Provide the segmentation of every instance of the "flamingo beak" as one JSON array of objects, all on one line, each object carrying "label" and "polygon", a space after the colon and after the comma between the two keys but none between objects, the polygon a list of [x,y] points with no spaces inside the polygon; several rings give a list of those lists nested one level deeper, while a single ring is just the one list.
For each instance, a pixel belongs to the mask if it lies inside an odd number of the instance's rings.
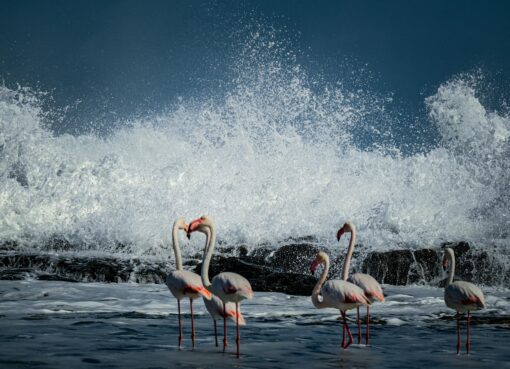
[{"label": "flamingo beak", "polygon": [[190,223],[187,229],[187,238],[190,239],[192,233],[198,229],[203,220],[200,218],[195,220]]},{"label": "flamingo beak", "polygon": [[312,262],[312,263],[310,267],[310,271],[312,275],[316,273],[315,272],[317,268],[320,264],[320,261],[316,259]]},{"label": "flamingo beak", "polygon": [[342,228],[338,230],[337,235],[337,241],[339,241],[341,237],[345,232],[344,227],[342,227]]},{"label": "flamingo beak", "polygon": [[445,271],[448,267],[449,265],[449,260],[445,258],[443,261],[442,266],[443,264],[443,268]]}]

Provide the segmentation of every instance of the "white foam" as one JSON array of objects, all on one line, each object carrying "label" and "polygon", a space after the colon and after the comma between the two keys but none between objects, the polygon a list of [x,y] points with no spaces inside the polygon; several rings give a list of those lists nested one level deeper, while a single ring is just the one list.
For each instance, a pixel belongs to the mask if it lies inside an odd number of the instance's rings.
[{"label": "white foam", "polygon": [[[426,99],[430,114],[441,135],[441,145],[411,156],[404,156],[395,147],[376,142],[366,150],[358,149],[351,134],[360,128],[370,129],[369,115],[372,121],[385,109],[386,101],[366,91],[349,91],[337,84],[317,89],[306,71],[289,61],[269,58],[263,53],[252,62],[242,62],[231,89],[224,97],[180,102],[166,113],[132,122],[105,138],[94,135],[56,136],[43,127],[51,115],[42,109],[40,100],[28,90],[14,91],[0,86],[0,240],[16,240],[40,247],[46,240],[57,236],[78,244],[82,252],[88,249],[137,255],[169,256],[170,226],[179,215],[189,220],[207,212],[216,219],[219,238],[232,243],[273,243],[286,237],[313,234],[332,244],[335,229],[347,219],[353,220],[359,228],[359,242],[378,249],[391,248],[399,244],[427,246],[446,240],[483,241],[506,237],[509,225],[507,192],[510,122],[507,116],[486,110],[477,96],[476,82],[468,76],[455,78],[440,86],[436,94]],[[196,252],[204,240],[195,236],[189,245],[182,240],[185,254]]]},{"label": "white foam", "polygon": [[[135,313],[156,316],[177,315],[177,302],[165,285],[150,285],[49,282],[34,281],[23,287],[24,295],[18,295],[16,300],[1,299],[0,304],[0,316],[20,316],[39,314],[68,314]],[[432,287],[416,286],[401,287],[393,286],[384,286],[388,302],[373,304],[370,310],[371,316],[390,325],[411,324],[420,324],[427,321],[435,320],[444,315],[454,315],[454,311],[446,307],[443,298],[444,289]],[[292,323],[305,323],[319,320],[332,321],[339,319],[339,311],[335,309],[316,309],[312,304],[310,297],[302,296],[293,296],[277,293],[263,293],[257,292],[254,299],[245,301],[241,305],[241,311],[248,320],[253,319],[275,320]],[[477,316],[487,316],[508,315],[510,311],[510,290],[499,288],[484,288],[487,302],[487,309],[475,312]],[[21,281],[0,281],[0,291],[4,295],[16,288],[23,286]],[[194,302],[194,310],[197,315],[209,316],[200,298]],[[41,287],[49,292],[44,298],[38,297]],[[182,308],[188,312],[188,301],[182,301]],[[348,316],[355,317],[355,311],[349,311]],[[363,315],[365,308],[360,308]]]}]

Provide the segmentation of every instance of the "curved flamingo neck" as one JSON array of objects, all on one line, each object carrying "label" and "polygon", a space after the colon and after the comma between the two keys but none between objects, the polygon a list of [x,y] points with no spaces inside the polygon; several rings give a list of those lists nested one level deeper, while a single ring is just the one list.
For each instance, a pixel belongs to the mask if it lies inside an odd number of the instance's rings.
[{"label": "curved flamingo neck", "polygon": [[179,226],[178,228],[177,222],[175,222],[172,231],[172,242],[175,258],[176,266],[176,270],[183,270],[182,261],[180,250],[180,247],[178,237]]},{"label": "curved flamingo neck", "polygon": [[453,283],[454,276],[455,272],[455,255],[452,249],[449,248],[446,250],[450,261],[450,267],[449,271],[448,276],[446,287]]},{"label": "curved flamingo neck", "polygon": [[215,227],[211,224],[207,225],[203,225],[210,231],[206,235],[206,248],[202,265],[201,272],[201,276],[203,284],[207,289],[211,285],[208,274],[210,261],[215,247]]},{"label": "curved flamingo neck", "polygon": [[317,308],[322,308],[326,307],[326,306],[323,300],[319,298],[322,286],[326,280],[329,270],[330,265],[329,260],[329,256],[328,258],[327,254],[323,262],[324,266],[324,268],[318,282],[316,284],[313,290],[312,295],[312,301],[313,305]]},{"label": "curved flamingo neck", "polygon": [[349,223],[348,223],[350,228],[351,234],[351,236],[346,256],[344,260],[344,263],[342,273],[342,277],[343,281],[348,279],[349,270],[352,254],[354,250],[355,241],[356,237],[356,230],[353,224]]}]

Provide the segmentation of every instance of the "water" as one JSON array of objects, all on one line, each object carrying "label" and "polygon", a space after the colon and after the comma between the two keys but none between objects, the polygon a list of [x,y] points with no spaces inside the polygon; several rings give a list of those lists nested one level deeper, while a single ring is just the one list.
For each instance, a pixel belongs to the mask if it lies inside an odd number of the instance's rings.
[{"label": "water", "polygon": [[[177,350],[177,328],[176,301],[163,285],[112,284],[23,281],[1,281],[0,286],[0,364],[10,368],[40,367],[45,368],[86,367],[135,368],[202,367],[270,368],[274,367],[287,368],[298,366],[317,367],[400,367],[419,368],[424,366],[489,368],[494,366],[507,367],[510,354],[505,348],[509,333],[510,291],[505,289],[486,289],[488,309],[475,313],[472,328],[472,355],[455,355],[456,335],[452,312],[446,308],[442,299],[443,289],[428,287],[398,287],[384,286],[387,297],[386,303],[374,305],[372,309],[371,347],[354,345],[346,351],[340,349],[341,329],[337,311],[329,309],[318,310],[313,307],[309,298],[270,293],[257,293],[253,300],[243,302],[242,309],[248,324],[242,328],[242,356],[240,360],[235,359],[234,332],[233,325],[229,323],[230,346],[226,355],[214,346],[213,325],[201,301],[195,302],[197,342],[195,353],[190,350],[190,327],[189,314],[184,319],[184,346],[182,352]],[[189,313],[188,302],[183,302],[183,312]]]},{"label": "water", "polygon": [[[47,240],[57,238],[68,240],[77,252],[95,251],[140,256],[168,257],[171,224],[180,215],[189,220],[207,212],[216,219],[219,240],[230,243],[271,244],[291,236],[316,235],[327,244],[333,244],[335,230],[349,218],[358,226],[360,242],[374,249],[433,246],[445,241],[466,240],[482,246],[495,245],[508,251],[508,204],[510,119],[503,109],[499,112],[487,110],[481,100],[482,76],[467,74],[456,76],[442,84],[435,94],[424,99],[430,120],[439,134],[434,145],[416,133],[412,152],[405,153],[393,143],[391,127],[404,126],[409,133],[423,128],[387,114],[389,100],[367,90],[352,91],[338,84],[315,85],[313,76],[296,64],[280,55],[283,51],[268,52],[275,46],[260,35],[254,35],[243,54],[229,93],[217,97],[199,98],[178,102],[166,112],[126,122],[108,136],[90,134],[76,135],[56,135],[46,127],[47,122],[59,118],[53,110],[45,110],[41,94],[27,89],[12,90],[0,86],[0,241],[17,241],[20,247],[32,247],[43,251]],[[183,251],[187,254],[196,252],[202,244],[195,240]]]}]

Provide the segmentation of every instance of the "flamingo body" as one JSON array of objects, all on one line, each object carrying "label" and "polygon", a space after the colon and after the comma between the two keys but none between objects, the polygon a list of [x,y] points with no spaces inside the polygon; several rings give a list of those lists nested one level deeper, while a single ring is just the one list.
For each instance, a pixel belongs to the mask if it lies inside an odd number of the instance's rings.
[{"label": "flamingo body", "polygon": [[195,299],[201,296],[210,301],[212,295],[203,285],[201,278],[198,274],[185,270],[174,270],[167,277],[165,283],[174,297],[180,300],[186,297],[186,298]]},{"label": "flamingo body", "polygon": [[224,304],[223,301],[216,296],[213,295],[210,300],[204,299],[204,303],[208,312],[215,321],[220,320],[226,317],[236,322],[238,318],[240,325],[245,325],[246,323],[244,318],[240,312],[236,315],[236,307],[234,303],[228,301],[225,305],[226,313],[223,307]]},{"label": "flamingo body", "polygon": [[371,303],[378,301],[384,302],[385,300],[382,288],[378,282],[371,276],[367,274],[359,273],[355,273],[349,277],[348,281],[356,285],[362,289],[365,295]]},{"label": "flamingo body", "polygon": [[341,280],[327,280],[321,289],[321,293],[323,300],[325,306],[338,309],[341,311],[345,311],[353,309],[361,305],[365,305],[370,303],[361,288],[350,282]]},{"label": "flamingo body", "polygon": [[248,280],[239,274],[230,272],[224,272],[217,275],[212,279],[212,283],[209,289],[214,294],[219,297],[221,301],[227,302],[238,303],[245,299],[251,299],[253,296],[253,292],[250,284]]},{"label": "flamingo body", "polygon": [[469,282],[461,281],[457,281],[452,283],[445,288],[444,297],[446,305],[450,308],[462,313],[470,311],[474,311],[482,309],[486,307],[484,296],[480,288]]}]

